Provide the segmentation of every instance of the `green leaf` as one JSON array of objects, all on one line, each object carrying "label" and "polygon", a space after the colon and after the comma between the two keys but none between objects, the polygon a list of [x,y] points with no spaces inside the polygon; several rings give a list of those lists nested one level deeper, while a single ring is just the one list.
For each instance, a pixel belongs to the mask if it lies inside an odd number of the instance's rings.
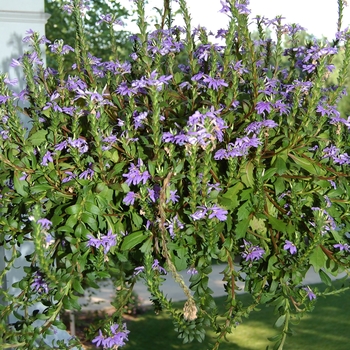
[{"label": "green leaf", "polygon": [[329,276],[321,269],[319,272],[319,275],[322,281],[322,282],[328,286],[332,286],[332,282]]},{"label": "green leaf", "polygon": [[121,250],[129,250],[133,248],[137,245],[144,241],[148,236],[144,234],[143,235],[143,231],[138,231],[128,235],[125,237],[121,246]]},{"label": "green leaf", "polygon": [[54,320],[52,324],[57,328],[61,330],[66,330],[66,327],[63,322],[60,321],[56,319],[57,320]]},{"label": "green leaf", "polygon": [[98,207],[94,204],[90,202],[86,202],[85,204],[85,208],[87,212],[97,215],[102,215],[102,213],[99,207]]},{"label": "green leaf", "polygon": [[274,271],[275,270],[275,266],[274,266],[275,264],[278,260],[276,256],[274,254],[268,261],[268,267],[267,271],[270,272]]},{"label": "green leaf", "polygon": [[277,320],[274,325],[277,328],[279,328],[284,325],[286,319],[286,315],[284,314],[285,315],[281,315]]},{"label": "green leaf", "polygon": [[316,273],[317,272],[321,269],[320,268],[324,267],[326,260],[326,256],[323,252],[320,246],[317,246],[313,251],[310,256],[310,263],[313,267]]},{"label": "green leaf", "polygon": [[50,190],[52,190],[52,186],[48,184],[39,184],[37,185],[33,185],[35,186],[31,187],[31,191],[32,193],[43,192]]},{"label": "green leaf", "polygon": [[19,180],[20,177],[18,172],[15,172],[14,177],[14,187],[17,193],[18,193],[23,197],[27,197],[28,195],[29,194],[25,191],[24,187],[27,187],[27,183],[25,181],[21,180]]},{"label": "green leaf", "polygon": [[274,183],[274,184],[276,195],[278,195],[284,192],[285,190],[285,180],[283,178],[279,177],[278,177]]},{"label": "green leaf", "polygon": [[277,172],[280,176],[281,175],[287,172],[287,168],[285,160],[280,156],[278,156],[274,165],[277,170]]},{"label": "green leaf", "polygon": [[152,248],[152,241],[151,239],[147,239],[143,244],[140,249],[140,250],[143,254],[147,254],[147,253],[151,252]]},{"label": "green leaf", "polygon": [[77,293],[85,295],[84,294],[85,292],[80,283],[77,279],[74,279],[72,284],[73,288]]},{"label": "green leaf", "polygon": [[302,168],[311,174],[318,175],[323,175],[324,173],[324,171],[320,168],[316,166],[308,160],[304,158],[291,154],[289,154],[289,157],[293,159],[295,163],[299,165]]},{"label": "green leaf", "polygon": [[233,186],[228,189],[226,193],[221,196],[223,197],[231,200],[233,199],[237,199],[238,195],[238,191],[239,193],[244,187],[243,183],[242,182],[238,182]]},{"label": "green leaf", "polygon": [[181,271],[186,269],[187,265],[186,259],[182,259],[177,257],[175,257],[175,266],[178,271]]},{"label": "green leaf", "polygon": [[240,221],[248,218],[251,212],[250,203],[247,201],[240,205],[240,207],[237,212],[237,220]]},{"label": "green leaf", "polygon": [[65,212],[70,215],[74,215],[79,213],[82,209],[82,205],[80,204],[76,204],[71,206],[67,208],[66,208]]},{"label": "green leaf", "polygon": [[41,129],[30,136],[27,140],[31,145],[36,146],[40,145],[41,144],[46,141],[47,130]]},{"label": "green leaf", "polygon": [[245,219],[240,221],[236,226],[235,231],[235,235],[236,239],[244,238],[246,234],[247,230],[249,226],[250,220],[251,219],[247,218]]},{"label": "green leaf", "polygon": [[84,212],[83,214],[82,212],[81,219],[82,221],[90,226],[92,230],[97,231],[98,231],[98,225],[96,220],[90,213]]},{"label": "green leaf", "polygon": [[64,226],[59,227],[57,230],[59,232],[67,232],[71,233],[74,232],[73,228],[69,226],[64,225]]},{"label": "green leaf", "polygon": [[113,168],[113,172],[112,170],[113,175],[119,174],[122,171],[126,164],[125,162],[120,162],[116,164],[115,165]]},{"label": "green leaf", "polygon": [[270,337],[267,338],[267,339],[272,342],[274,342],[278,341],[282,339],[282,334],[280,333],[274,336]]},{"label": "green leaf", "polygon": [[245,168],[245,172],[242,176],[241,178],[243,183],[248,187],[253,188],[254,186],[254,178],[253,174],[254,168],[254,164],[250,161],[246,164]]},{"label": "green leaf", "polygon": [[138,214],[134,212],[133,214],[132,212],[132,220],[137,229],[140,229],[142,225],[143,221],[142,217],[138,215]]},{"label": "green leaf", "polygon": [[80,222],[77,226],[74,232],[75,234],[74,236],[79,238],[83,236],[85,234],[83,233],[88,233],[88,231],[85,227],[83,223]]},{"label": "green leaf", "polygon": [[287,230],[287,226],[285,222],[274,217],[270,216],[268,218],[270,225],[271,223],[272,228],[278,231],[282,232],[286,232]]},{"label": "green leaf", "polygon": [[265,181],[273,177],[277,171],[277,168],[273,167],[274,168],[270,168],[264,172],[264,175],[262,177],[263,181]]}]

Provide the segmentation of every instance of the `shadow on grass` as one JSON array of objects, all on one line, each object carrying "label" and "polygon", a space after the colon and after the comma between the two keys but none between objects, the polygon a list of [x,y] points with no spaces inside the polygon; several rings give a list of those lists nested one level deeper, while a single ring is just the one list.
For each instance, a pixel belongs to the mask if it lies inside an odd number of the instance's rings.
[{"label": "shadow on grass", "polygon": [[[339,297],[333,296],[318,299],[314,311],[304,316],[298,325],[293,326],[294,335],[287,339],[284,350],[335,350],[346,350],[350,348],[349,342],[350,318],[350,292],[348,291]],[[211,349],[216,335],[210,331],[204,343],[195,342],[188,344],[183,344],[181,339],[178,339],[170,317],[164,312],[156,316],[152,310],[149,310],[127,324],[130,331],[128,344],[123,348],[127,350],[139,350],[143,349],[162,350],[202,350]],[[252,313],[249,319],[244,319],[243,323],[237,326],[227,338],[230,342],[223,342],[220,346],[220,350],[263,350],[270,344],[267,338],[277,334],[277,330],[272,327],[277,318],[273,313],[273,308],[261,306],[261,311]],[[219,308],[223,308],[224,298],[216,298]],[[244,302],[249,302],[249,295],[242,295],[238,297]],[[176,303],[180,309],[184,303]]]}]

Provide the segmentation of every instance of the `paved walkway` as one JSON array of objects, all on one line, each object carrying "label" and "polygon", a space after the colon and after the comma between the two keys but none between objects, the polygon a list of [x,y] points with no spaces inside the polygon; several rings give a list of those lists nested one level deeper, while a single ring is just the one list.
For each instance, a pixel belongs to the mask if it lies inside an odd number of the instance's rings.
[{"label": "paved walkway", "polygon": [[[104,281],[100,283],[100,289],[90,291],[94,293],[89,297],[87,292],[85,298],[80,298],[81,305],[84,305],[81,310],[88,311],[110,309],[111,307],[110,303],[116,295],[114,285],[109,281]],[[212,288],[214,297],[226,295],[225,294],[221,273],[225,267],[222,265],[214,265],[212,273],[210,274],[209,283],[209,288]],[[168,275],[162,286],[162,289],[165,294],[174,301],[184,300],[185,296],[182,290],[174,281],[171,275]],[[142,281],[138,281],[134,289],[140,298],[143,305],[151,305],[150,294]],[[310,269],[307,274],[304,280],[304,285],[311,285],[321,282],[319,275],[315,273],[313,269]],[[182,275],[187,285],[189,285],[189,275],[183,271]],[[237,293],[243,293],[244,283],[238,281],[237,285],[241,290]],[[342,274],[336,278],[340,278],[346,274]],[[332,276],[329,276],[334,280],[337,279]]]}]

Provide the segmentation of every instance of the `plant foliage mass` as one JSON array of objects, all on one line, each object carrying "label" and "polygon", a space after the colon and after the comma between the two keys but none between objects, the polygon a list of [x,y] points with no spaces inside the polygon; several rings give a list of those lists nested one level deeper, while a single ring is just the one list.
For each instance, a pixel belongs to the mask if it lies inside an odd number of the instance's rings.
[{"label": "plant foliage mass", "polygon": [[[39,45],[48,40],[31,30],[25,39],[33,48],[11,64],[25,72],[26,88],[18,94],[8,88],[13,82],[4,75],[0,79],[0,122],[1,244],[9,252],[2,278],[15,266],[23,245],[31,244],[34,250],[23,258],[28,262],[22,280],[14,284],[19,293],[1,289],[1,325],[3,346],[32,349],[37,339],[63,326],[57,317],[61,309],[79,310],[78,296],[88,287],[97,287],[97,280],[114,276],[118,294],[115,314],[103,324],[97,324],[92,341],[98,346],[113,348],[123,346],[132,335],[123,324],[122,313],[137,279],[143,279],[151,293],[155,311],[168,311],[183,342],[202,341],[208,326],[218,335],[212,349],[218,349],[225,336],[262,304],[273,305],[276,313],[275,325],[281,332],[271,340],[275,349],[282,349],[293,323],[313,308],[318,296],[336,292],[329,277],[349,270],[349,120],[340,116],[336,105],[342,95],[350,60],[350,33],[340,28],[344,1],[338,0],[339,18],[337,40],[333,43],[315,41],[299,42],[301,27],[295,24],[284,24],[281,17],[272,19],[256,18],[259,37],[253,41],[249,28],[249,1],[222,0],[222,15],[231,18],[228,27],[213,34],[200,27],[193,29],[185,0],[177,1],[185,26],[173,26],[172,3],[166,0],[156,30],[148,30],[144,0],[134,1],[138,17],[139,33],[131,37],[133,48],[129,61],[118,61],[116,41],[111,39],[112,60],[102,60],[89,53],[83,23],[88,4],[81,0],[72,0],[64,5],[64,10],[75,19],[76,39],[74,48],[61,41],[53,43],[57,70],[44,66]],[[222,275],[227,296],[225,314],[219,315],[208,281],[214,260],[224,264]],[[186,301],[180,311],[160,290],[164,274],[170,274],[183,290]],[[312,266],[329,288],[323,294],[303,284],[304,276]],[[336,84],[325,84],[333,68],[332,61],[340,46],[345,51]],[[244,290],[252,296],[252,303],[243,303],[237,294],[237,281],[245,281]],[[67,76],[64,66],[67,54],[75,57],[73,71]],[[113,29],[116,20],[113,16],[101,15],[101,20]],[[186,285],[179,273],[182,269],[191,274],[190,285]],[[31,121],[30,132],[23,127],[20,113]],[[276,32],[276,41],[266,36],[267,28]],[[6,317],[14,315],[16,322],[6,324]],[[44,304],[44,312],[32,308],[39,303]],[[287,40],[289,48],[283,49],[283,40]],[[63,349],[61,343],[49,347]]]}]

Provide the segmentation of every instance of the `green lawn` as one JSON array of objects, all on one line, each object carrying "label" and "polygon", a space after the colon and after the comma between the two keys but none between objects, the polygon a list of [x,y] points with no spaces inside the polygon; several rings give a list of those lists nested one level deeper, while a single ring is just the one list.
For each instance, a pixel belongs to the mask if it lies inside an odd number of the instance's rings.
[{"label": "green lawn", "polygon": [[[298,326],[294,326],[295,335],[287,339],[287,343],[283,349],[288,350],[320,350],[346,350],[350,349],[350,292],[348,291],[339,297],[331,296],[325,298],[318,298],[314,311],[303,318]],[[183,344],[173,329],[172,322],[165,312],[155,316],[153,310],[149,310],[127,324],[130,331],[128,344],[122,349],[129,350],[142,350],[146,349],[159,350],[170,350],[174,349],[189,350],[209,349],[210,339],[201,344],[196,342],[189,344]],[[262,307],[260,311],[254,313],[234,330],[229,337],[230,343],[222,343],[219,350],[264,350],[269,343],[267,337],[275,335],[277,331],[272,326],[276,319],[272,308]],[[217,298],[218,306],[223,304],[225,298]],[[249,300],[249,295],[239,295],[242,300]],[[180,309],[184,303],[177,303]],[[324,289],[320,284],[319,289]],[[207,338],[211,337],[209,333]]]}]

